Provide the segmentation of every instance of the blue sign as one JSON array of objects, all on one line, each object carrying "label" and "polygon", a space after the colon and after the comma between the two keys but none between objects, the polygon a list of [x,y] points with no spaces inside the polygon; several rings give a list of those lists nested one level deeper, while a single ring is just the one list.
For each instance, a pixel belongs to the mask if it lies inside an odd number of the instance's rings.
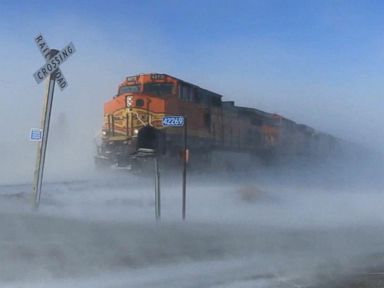
[{"label": "blue sign", "polygon": [[39,128],[32,128],[31,130],[30,137],[30,141],[41,141],[42,139],[43,130]]},{"label": "blue sign", "polygon": [[182,116],[164,116],[162,121],[162,125],[166,127],[180,127],[184,126],[184,117]]}]

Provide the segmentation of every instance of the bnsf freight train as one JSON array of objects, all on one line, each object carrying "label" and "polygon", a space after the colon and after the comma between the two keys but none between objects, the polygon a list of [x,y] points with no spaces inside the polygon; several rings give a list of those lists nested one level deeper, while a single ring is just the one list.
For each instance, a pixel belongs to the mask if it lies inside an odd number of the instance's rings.
[{"label": "bnsf freight train", "polygon": [[321,158],[332,153],[339,141],[334,137],[317,131],[305,125],[299,124],[280,115],[266,112],[253,108],[235,106],[234,101],[223,101],[221,95],[168,75],[164,74],[142,74],[128,77],[119,85],[117,95],[104,104],[104,120],[101,139],[98,145],[96,160],[97,165],[104,165],[131,166],[138,163],[141,156],[149,154],[166,157],[170,162],[174,159],[179,159],[184,143],[184,129],[179,127],[163,127],[163,117],[175,115],[185,117],[188,122],[188,146],[191,166],[209,166],[216,165],[222,167],[233,167],[237,164],[244,165],[248,162],[271,162],[283,159],[293,159],[299,157],[314,157]]}]

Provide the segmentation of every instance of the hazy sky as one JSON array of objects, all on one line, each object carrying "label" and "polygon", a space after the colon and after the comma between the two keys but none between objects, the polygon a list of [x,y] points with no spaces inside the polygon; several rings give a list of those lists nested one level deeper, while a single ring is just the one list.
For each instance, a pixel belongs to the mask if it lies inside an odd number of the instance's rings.
[{"label": "hazy sky", "polygon": [[225,100],[235,100],[238,105],[250,106],[270,112],[275,112],[328,133],[379,149],[384,145],[382,130],[384,59],[384,1],[163,1],[0,1],[0,57],[1,61],[0,94],[1,130],[0,151],[10,158],[17,146],[28,147],[25,157],[34,159],[34,145],[28,142],[29,128],[39,126],[45,84],[35,84],[32,74],[45,63],[33,40],[38,33],[43,34],[51,48],[62,48],[72,40],[78,52],[61,67],[70,86],[63,92],[56,89],[52,125],[59,115],[64,113],[71,131],[70,141],[93,146],[92,137],[101,126],[103,102],[116,94],[117,85],[128,75],[152,72],[166,73],[222,94]]}]

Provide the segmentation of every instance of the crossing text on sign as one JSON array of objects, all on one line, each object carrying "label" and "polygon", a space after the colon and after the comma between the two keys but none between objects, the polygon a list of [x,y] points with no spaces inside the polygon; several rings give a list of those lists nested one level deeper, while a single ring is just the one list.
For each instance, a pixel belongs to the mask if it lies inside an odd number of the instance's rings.
[{"label": "crossing text on sign", "polygon": [[[41,53],[46,60],[49,61],[52,55],[51,54],[51,50],[48,45],[44,38],[40,33],[39,35],[35,37],[35,41]],[[64,90],[67,86],[68,84],[60,68],[59,67],[56,71],[55,78],[56,82],[59,86],[61,90]],[[56,51],[55,57],[58,52],[57,50],[53,50]]]},{"label": "crossing text on sign", "polygon": [[76,51],[74,46],[72,42],[71,42],[62,50],[58,53],[43,66],[33,74],[34,77],[37,83],[38,83],[42,82],[45,78],[57,69],[64,62]]}]

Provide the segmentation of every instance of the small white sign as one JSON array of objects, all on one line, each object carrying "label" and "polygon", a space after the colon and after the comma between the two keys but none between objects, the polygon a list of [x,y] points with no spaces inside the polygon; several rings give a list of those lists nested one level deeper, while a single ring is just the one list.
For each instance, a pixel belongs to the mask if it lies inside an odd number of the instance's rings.
[{"label": "small white sign", "polygon": [[30,132],[30,141],[41,141],[42,139],[43,130],[39,128],[32,128]]},{"label": "small white sign", "polygon": [[52,73],[58,69],[60,65],[66,61],[71,55],[75,53],[76,49],[71,41],[67,46],[58,53],[52,58],[44,65],[33,74],[33,76],[35,80],[38,84],[40,83],[47,77]]}]

